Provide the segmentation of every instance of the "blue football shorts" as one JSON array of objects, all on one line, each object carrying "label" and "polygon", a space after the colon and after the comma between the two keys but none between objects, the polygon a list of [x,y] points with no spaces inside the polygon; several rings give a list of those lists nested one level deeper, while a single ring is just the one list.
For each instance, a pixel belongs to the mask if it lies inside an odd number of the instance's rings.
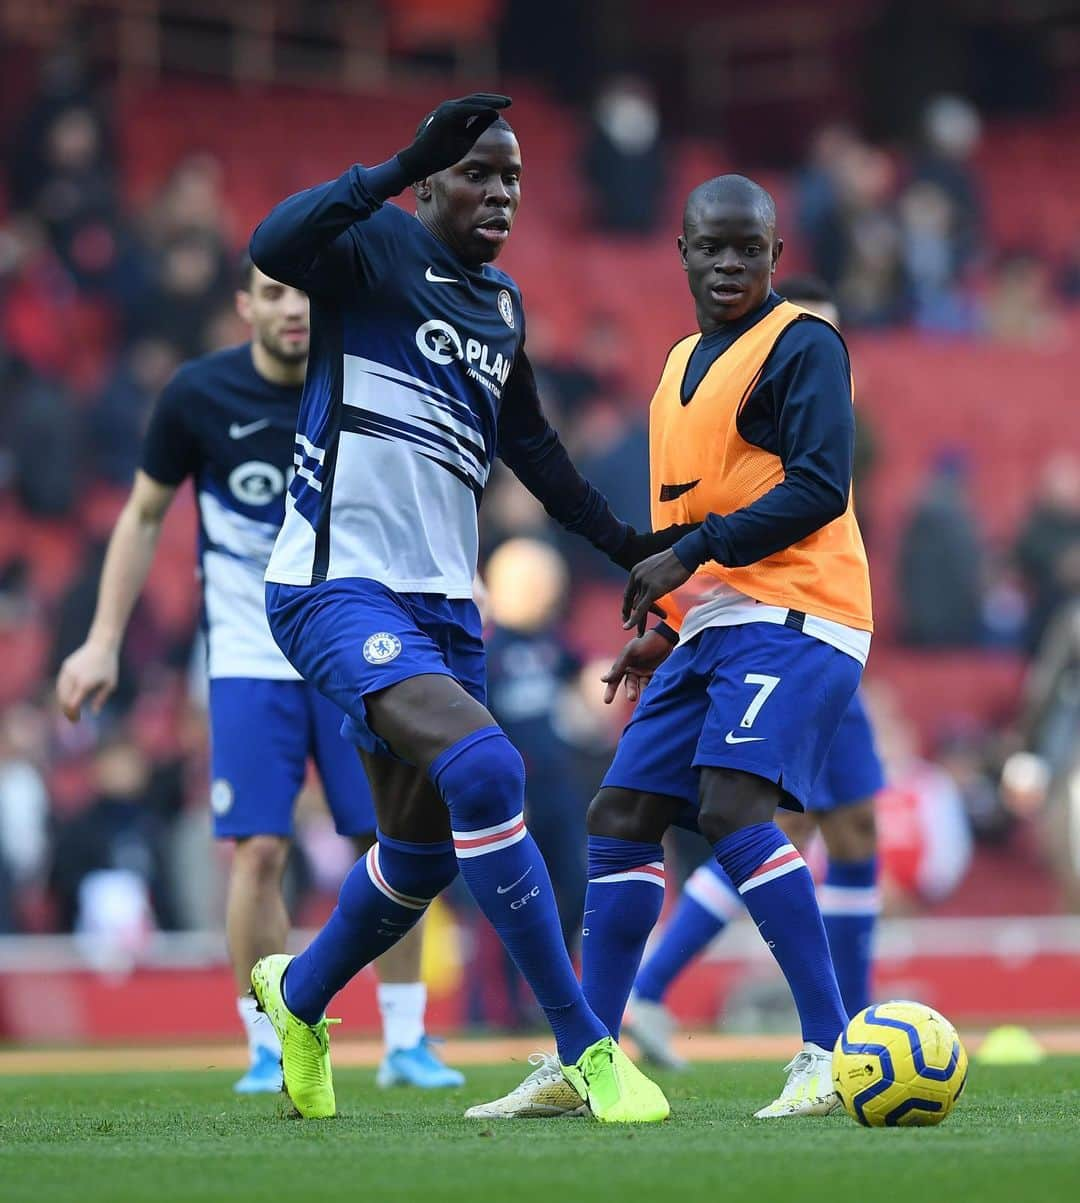
[{"label": "blue football shorts", "polygon": [[276,642],[295,668],[346,713],[340,734],[365,751],[390,754],[388,747],[368,726],[364,696],[416,676],[432,674],[451,676],[474,698],[486,706],[486,666],[480,615],[471,598],[451,599],[439,594],[396,593],[378,582],[362,578],[341,578],[306,586],[267,583],[266,592],[268,620]]},{"label": "blue football shorts", "polygon": [[244,838],[257,835],[291,836],[294,803],[304,781],[309,757],[315,761],[337,832],[348,837],[374,833],[376,821],[370,788],[357,752],[340,738],[342,711],[304,681],[240,678],[218,678],[210,680],[211,804],[216,838]]},{"label": "blue football shorts", "polygon": [[885,786],[884,772],[875,744],[873,731],[860,693],[856,692],[842,718],[834,739],[829,749],[820,775],[814,783],[806,808],[810,812],[820,813],[839,809],[873,797]]},{"label": "blue football shorts", "polygon": [[737,769],[780,784],[783,807],[804,810],[844,713],[858,685],[863,667],[857,660],[826,643],[788,627],[765,623],[707,628],[685,644],[678,646],[653,676],[621,738],[603,785],[682,798],[688,805],[676,823],[696,830],[700,770],[705,767]]}]

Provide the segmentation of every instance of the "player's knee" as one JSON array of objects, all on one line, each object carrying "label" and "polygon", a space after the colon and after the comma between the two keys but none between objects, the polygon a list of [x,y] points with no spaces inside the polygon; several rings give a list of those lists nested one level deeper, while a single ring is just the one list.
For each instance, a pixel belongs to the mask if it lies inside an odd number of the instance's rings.
[{"label": "player's knee", "polygon": [[604,787],[596,794],[587,811],[587,830],[590,835],[640,842],[658,842],[669,824],[668,814],[658,814],[651,795],[613,787]]},{"label": "player's knee", "polygon": [[258,886],[274,885],[279,884],[284,873],[289,851],[289,841],[283,837],[259,835],[237,841],[233,863],[233,873]]},{"label": "player's knee", "polygon": [[715,844],[745,827],[772,821],[781,795],[779,787],[766,779],[738,770],[711,768],[702,772],[698,819],[699,829],[709,842]]},{"label": "player's knee", "polygon": [[500,728],[491,727],[475,732],[460,741],[437,758],[431,766],[430,776],[447,805],[454,831],[474,831],[518,818],[524,809],[525,766],[520,754]]}]

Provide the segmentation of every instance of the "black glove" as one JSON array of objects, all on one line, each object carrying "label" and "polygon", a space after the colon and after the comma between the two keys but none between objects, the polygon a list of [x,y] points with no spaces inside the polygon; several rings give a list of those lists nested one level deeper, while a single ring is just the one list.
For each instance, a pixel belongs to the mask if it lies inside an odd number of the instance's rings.
[{"label": "black glove", "polygon": [[499,110],[510,107],[511,97],[498,94],[475,93],[464,97],[442,102],[419,132],[411,145],[397,153],[396,157],[412,183],[447,168],[465,157],[479,138],[500,115]]},{"label": "black glove", "polygon": [[639,533],[631,527],[630,532],[619,548],[609,554],[609,559],[628,572],[644,559],[670,548],[684,536],[698,530],[699,523],[673,525],[656,532]]}]

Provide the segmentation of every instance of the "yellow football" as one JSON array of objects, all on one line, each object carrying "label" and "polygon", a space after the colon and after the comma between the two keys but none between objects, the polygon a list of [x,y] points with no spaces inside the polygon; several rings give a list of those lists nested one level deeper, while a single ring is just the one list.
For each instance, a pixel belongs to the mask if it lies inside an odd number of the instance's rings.
[{"label": "yellow football", "polygon": [[836,1091],[849,1115],[864,1126],[937,1125],[948,1115],[965,1087],[968,1069],[968,1057],[953,1025],[942,1014],[919,1002],[896,1000],[870,1006],[852,1018],[837,1041],[833,1054],[833,1078]]}]

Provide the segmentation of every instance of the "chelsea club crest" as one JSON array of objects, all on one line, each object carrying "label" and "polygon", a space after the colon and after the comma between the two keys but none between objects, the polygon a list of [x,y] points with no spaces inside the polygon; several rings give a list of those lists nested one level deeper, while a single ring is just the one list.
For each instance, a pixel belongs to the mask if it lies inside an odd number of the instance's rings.
[{"label": "chelsea club crest", "polygon": [[498,293],[497,304],[498,310],[505,323],[512,329],[514,328],[514,315],[512,298],[508,290],[504,289]]}]

